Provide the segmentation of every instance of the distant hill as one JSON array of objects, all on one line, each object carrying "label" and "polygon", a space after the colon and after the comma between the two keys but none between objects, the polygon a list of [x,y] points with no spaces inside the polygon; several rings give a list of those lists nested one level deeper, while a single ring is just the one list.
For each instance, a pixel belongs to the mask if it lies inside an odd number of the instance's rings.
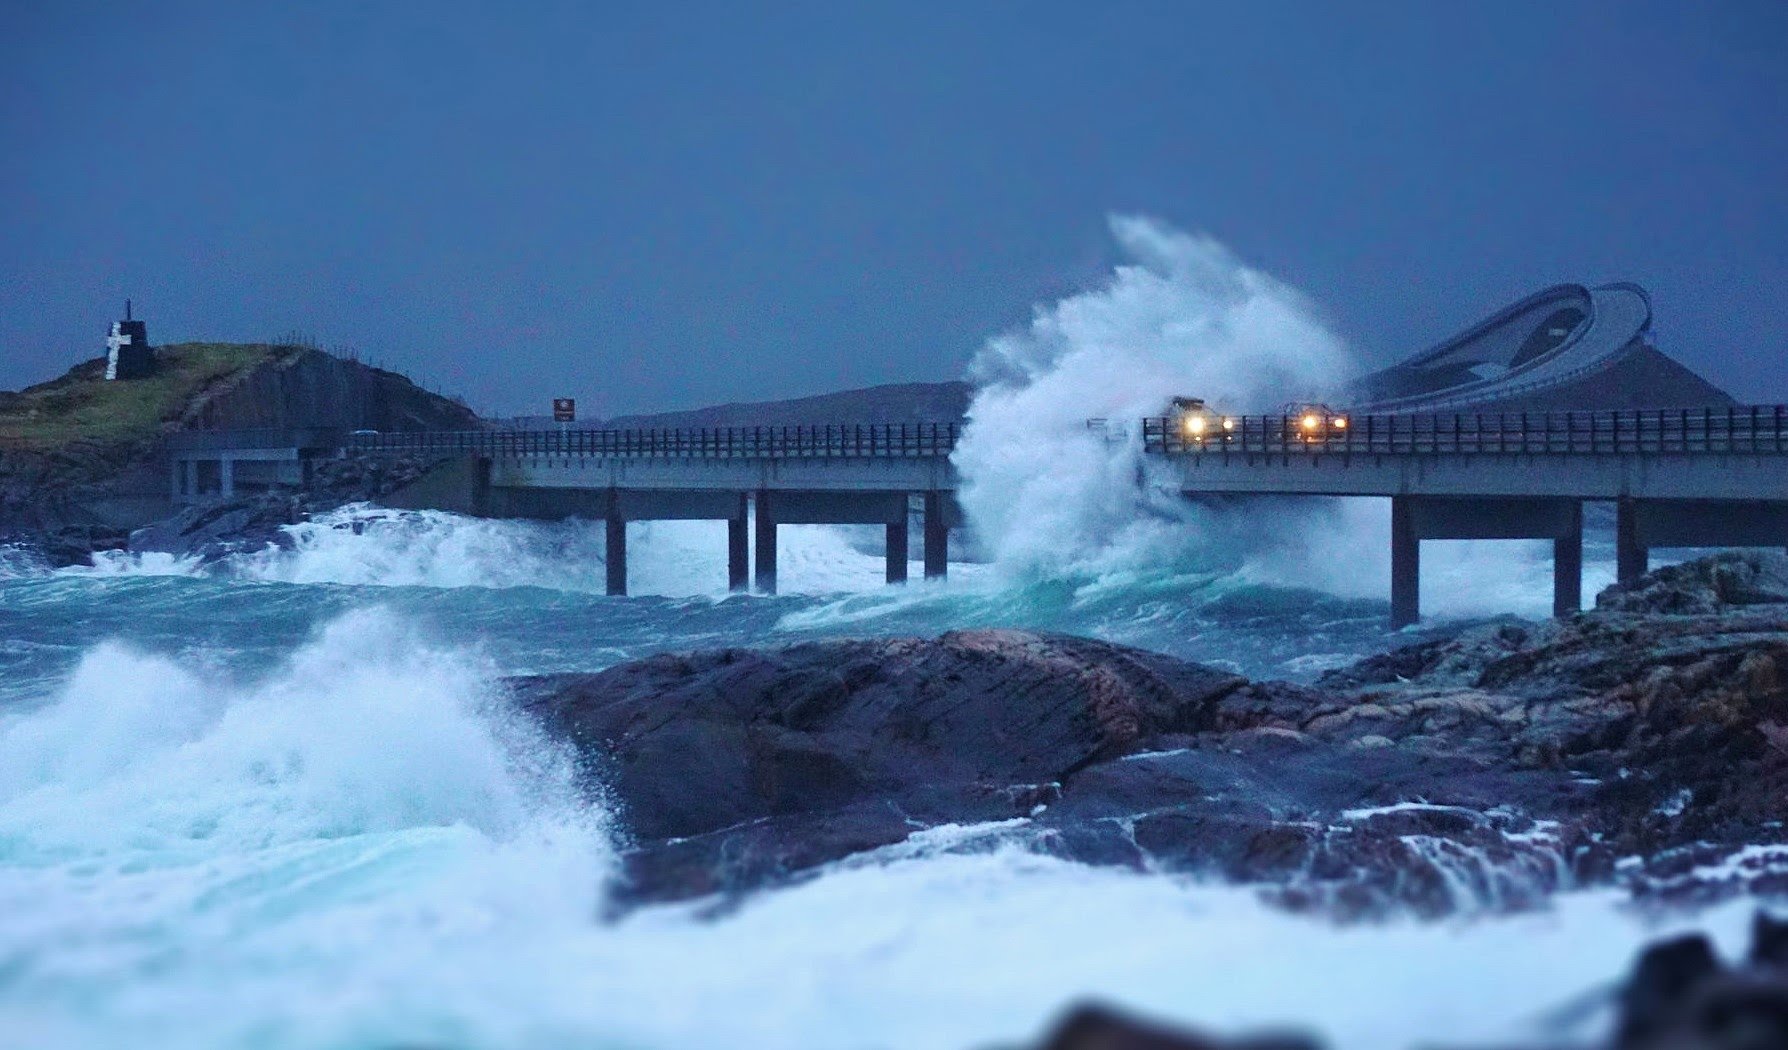
[{"label": "distant hill", "polygon": [[157,347],[157,374],[146,378],[107,382],[104,358],[82,362],[59,378],[16,392],[0,392],[0,535],[21,528],[43,532],[71,526],[131,527],[168,514],[168,474],[160,459],[163,434],[188,429],[332,427],[395,430],[476,428],[483,425],[469,408],[416,386],[403,376],[301,346],[254,344],[186,343]]},{"label": "distant hill", "polygon": [[602,422],[603,428],[715,428],[762,425],[779,426],[874,423],[961,422],[966,412],[973,388],[962,382],[883,385],[787,400],[727,404],[683,411],[622,416]]},{"label": "distant hill", "polygon": [[404,377],[306,347],[259,344],[185,343],[157,347],[157,374],[143,379],[105,381],[105,358],[84,361],[59,378],[15,392],[0,392],[0,448],[50,451],[74,442],[108,444],[141,442],[169,430],[262,427],[339,427],[391,430],[422,429],[461,429],[478,426],[477,416],[465,406],[420,388]]},{"label": "distant hill", "polygon": [[1738,404],[1738,400],[1688,368],[1654,348],[1645,345],[1605,368],[1558,387],[1474,406],[1473,411],[1548,411],[1630,409],[1717,408]]}]

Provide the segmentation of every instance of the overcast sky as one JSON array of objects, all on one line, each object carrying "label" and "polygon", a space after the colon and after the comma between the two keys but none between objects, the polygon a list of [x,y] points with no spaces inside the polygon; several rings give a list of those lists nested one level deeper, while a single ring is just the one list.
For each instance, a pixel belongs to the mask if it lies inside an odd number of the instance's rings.
[{"label": "overcast sky", "polygon": [[106,3],[0,0],[0,388],[42,380],[102,351],[106,327],[131,295],[154,340],[263,340],[297,330],[400,369],[486,409],[544,411],[549,396],[575,393],[591,415],[803,394],[873,383],[954,378],[985,337],[1026,320],[1032,306],[1093,282],[1112,258],[1108,214],[1144,213],[1214,237],[1322,303],[1335,329],[1371,361],[1407,355],[1525,292],[1559,281],[1638,280],[1654,292],[1660,346],[1746,400],[1788,400],[1788,3],[1012,3]]}]

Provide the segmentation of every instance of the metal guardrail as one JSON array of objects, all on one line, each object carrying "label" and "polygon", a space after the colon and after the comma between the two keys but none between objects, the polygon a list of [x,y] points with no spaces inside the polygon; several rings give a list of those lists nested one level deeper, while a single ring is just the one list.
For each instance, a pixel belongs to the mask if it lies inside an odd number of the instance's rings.
[{"label": "metal guardrail", "polygon": [[349,432],[344,428],[313,427],[309,428],[255,428],[181,431],[168,435],[167,448],[179,452],[234,450],[258,450],[304,448],[311,449],[335,449],[342,448]]},{"label": "metal guardrail", "polygon": [[1144,419],[1143,432],[1145,451],[1165,454],[1384,455],[1455,454],[1788,454],[1788,405],[1704,409],[1420,414],[1380,414],[1349,416],[1342,430],[1326,424],[1313,434],[1303,429],[1299,416],[1240,416],[1233,431],[1208,432],[1201,440],[1188,435],[1170,418]]},{"label": "metal guardrail", "polygon": [[487,431],[349,434],[343,446],[351,451],[439,454],[463,453],[505,458],[548,457],[781,458],[946,457],[954,450],[962,427],[956,423],[892,424],[621,430]]}]

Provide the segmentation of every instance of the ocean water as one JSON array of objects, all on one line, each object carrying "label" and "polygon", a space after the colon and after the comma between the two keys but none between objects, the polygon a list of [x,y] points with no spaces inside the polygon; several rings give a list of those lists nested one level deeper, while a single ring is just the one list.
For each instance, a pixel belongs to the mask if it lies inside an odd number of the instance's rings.
[{"label": "ocean water", "polygon": [[[784,527],[780,597],[725,595],[724,526],[713,522],[634,525],[631,599],[604,598],[601,526],[523,524],[351,507],[291,529],[291,545],[204,565],[165,556],[106,556],[95,567],[52,572],[23,550],[0,548],[0,1047],[7,1048],[801,1048],[960,1048],[1026,1044],[1067,1004],[1089,997],[1214,1030],[1305,1025],[1346,1049],[1484,1043],[1606,1017],[1569,1008],[1615,977],[1643,939],[1692,923],[1735,948],[1749,915],[1742,903],[1695,915],[1642,915],[1604,891],[1574,891],[1519,916],[1469,907],[1453,919],[1344,925],[1267,908],[1251,888],[1085,867],[1028,853],[1006,827],[939,828],[722,910],[703,902],[637,909],[615,919],[603,900],[620,827],[574,779],[568,754],[510,709],[505,675],[598,669],[656,651],[858,635],[927,635],[970,626],[1028,627],[1096,636],[1263,676],[1303,679],[1403,640],[1387,633],[1388,508],[1383,501],[1192,504],[1177,497],[1131,433],[1115,440],[1088,430],[1085,418],[1151,415],[1173,393],[1205,393],[1221,406],[1258,407],[1330,384],[1352,367],[1309,303],[1208,241],[1128,218],[1113,224],[1125,260],[1101,286],[1038,310],[1029,326],[992,340],[973,366],[980,389],[958,457],[978,560],[953,563],[949,580],[885,588],[874,529]],[[1550,612],[1549,547],[1541,542],[1426,545],[1423,608],[1440,625]],[[1613,578],[1605,515],[1591,515],[1586,594]]]},{"label": "ocean water", "polygon": [[[1284,1022],[1318,1027],[1340,1046],[1391,1046],[1532,1028],[1550,1007],[1618,972],[1636,943],[1672,923],[1696,921],[1736,939],[1743,909],[1671,919],[1632,913],[1604,892],[1566,894],[1541,913],[1343,927],[1266,908],[1248,888],[1087,868],[1037,856],[977,828],[943,829],[715,915],[698,903],[602,917],[616,828],[574,781],[566,754],[507,708],[505,675],[596,668],[657,650],[867,634],[928,634],[972,624],[1030,626],[1095,635],[1272,676],[1301,677],[1390,643],[1383,601],[1261,582],[1267,567],[1015,579],[995,564],[954,564],[948,582],[884,588],[872,535],[830,526],[784,529],[782,597],[724,595],[724,528],[691,522],[634,527],[635,586],[663,596],[603,598],[599,524],[530,525],[354,508],[293,529],[295,546],[206,565],[117,556],[94,568],[49,572],[12,553],[0,568],[0,1044],[22,1047],[971,1047],[1032,1039],[1064,1004],[1090,995],[1219,1030]],[[1430,545],[1430,603],[1457,620],[1500,611],[1544,614],[1549,576],[1542,549],[1513,544]],[[1592,572],[1607,573],[1605,543],[1591,541]]]}]

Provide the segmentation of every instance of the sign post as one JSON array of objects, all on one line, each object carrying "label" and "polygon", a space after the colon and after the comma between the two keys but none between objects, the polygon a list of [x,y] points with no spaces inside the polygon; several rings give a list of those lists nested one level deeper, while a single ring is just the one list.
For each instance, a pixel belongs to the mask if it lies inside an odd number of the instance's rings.
[{"label": "sign post", "polygon": [[576,421],[576,403],[574,398],[554,398],[553,403],[553,420],[558,423],[571,423]]}]

